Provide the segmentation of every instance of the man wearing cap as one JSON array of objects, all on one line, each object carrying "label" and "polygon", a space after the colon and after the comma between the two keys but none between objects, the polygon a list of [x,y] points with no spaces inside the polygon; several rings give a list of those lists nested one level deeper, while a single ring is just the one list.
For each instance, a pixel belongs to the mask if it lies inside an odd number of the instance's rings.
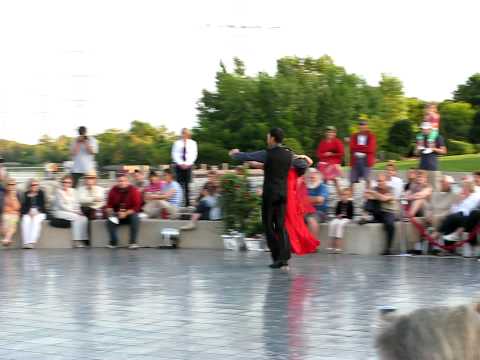
[{"label": "man wearing cap", "polygon": [[351,186],[353,189],[353,184],[359,182],[360,179],[365,179],[368,188],[370,186],[369,177],[371,168],[374,165],[376,156],[376,137],[368,128],[368,124],[366,120],[361,120],[359,123],[359,131],[353,134],[350,139],[351,169],[351,173],[350,178],[351,182]]},{"label": "man wearing cap", "polygon": [[101,187],[96,184],[97,178],[95,171],[90,171],[85,175],[84,180],[84,185],[79,188],[77,194],[81,209],[82,213],[89,219],[88,228],[89,240],[91,237],[91,225],[90,220],[100,219],[103,218],[103,209],[105,205],[105,190]]},{"label": "man wearing cap", "polygon": [[445,155],[447,151],[443,137],[438,134],[434,139],[431,135],[432,131],[432,126],[430,122],[423,122],[421,126],[422,132],[417,138],[417,144],[415,153],[420,156],[420,160],[419,169],[426,170],[429,172],[429,182],[435,191],[439,188],[438,181],[438,155]]},{"label": "man wearing cap", "polygon": [[344,147],[342,141],[336,137],[336,130],[335,126],[327,126],[326,129],[325,139],[322,140],[317,147],[316,154],[319,160],[318,167],[326,181],[333,180],[342,174],[340,168],[344,154]]}]

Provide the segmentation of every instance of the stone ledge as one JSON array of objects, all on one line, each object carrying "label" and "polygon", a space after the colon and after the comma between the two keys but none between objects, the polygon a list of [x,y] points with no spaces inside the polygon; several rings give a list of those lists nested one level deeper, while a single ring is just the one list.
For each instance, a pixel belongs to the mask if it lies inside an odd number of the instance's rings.
[{"label": "stone ledge", "polygon": [[[378,255],[384,250],[385,242],[385,235],[382,224],[376,223],[365,224],[361,226],[354,223],[346,224],[344,240],[346,254],[371,255]],[[199,249],[223,249],[223,244],[221,236],[223,232],[223,223],[216,221],[200,221],[195,230],[181,232],[178,248]],[[179,228],[188,222],[183,220],[142,219],[139,232],[138,243],[141,247],[157,247],[161,245],[160,236],[162,228]],[[52,228],[46,220],[42,228],[42,233],[36,248],[50,249],[54,248],[63,249],[72,247],[72,240],[71,229]],[[105,220],[94,220],[92,224],[92,232],[91,247],[105,247],[109,242],[109,238]],[[413,244],[418,238],[418,234],[410,223],[397,222],[394,249],[400,250],[400,240],[407,234],[408,248],[413,248]],[[329,243],[328,232],[328,223],[320,224],[321,249],[327,248]],[[127,246],[129,238],[129,226],[119,226],[119,246]],[[10,248],[21,248],[20,234],[18,232],[14,239],[15,243]]]}]

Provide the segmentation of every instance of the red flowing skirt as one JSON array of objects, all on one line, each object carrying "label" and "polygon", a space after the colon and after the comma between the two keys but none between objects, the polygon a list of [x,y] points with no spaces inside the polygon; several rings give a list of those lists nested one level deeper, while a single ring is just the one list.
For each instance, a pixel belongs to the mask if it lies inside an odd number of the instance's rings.
[{"label": "red flowing skirt", "polygon": [[297,173],[294,169],[290,169],[288,176],[287,187],[287,198],[285,220],[285,225],[289,238],[292,252],[298,255],[303,255],[315,252],[320,243],[315,236],[311,234],[305,222],[305,215],[309,213],[315,212],[315,210],[309,201],[307,188],[304,182],[303,177],[299,177]]}]

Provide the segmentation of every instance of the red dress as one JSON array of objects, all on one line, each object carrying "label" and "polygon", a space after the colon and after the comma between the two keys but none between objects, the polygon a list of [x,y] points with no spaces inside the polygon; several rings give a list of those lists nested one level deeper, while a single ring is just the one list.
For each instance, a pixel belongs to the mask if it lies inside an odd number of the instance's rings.
[{"label": "red dress", "polygon": [[304,220],[305,215],[309,213],[315,212],[315,210],[309,201],[308,196],[307,189],[303,179],[299,177],[295,169],[291,168],[289,171],[287,183],[287,198],[285,220],[285,227],[289,237],[292,252],[298,255],[303,255],[315,252],[320,243],[310,232]]}]

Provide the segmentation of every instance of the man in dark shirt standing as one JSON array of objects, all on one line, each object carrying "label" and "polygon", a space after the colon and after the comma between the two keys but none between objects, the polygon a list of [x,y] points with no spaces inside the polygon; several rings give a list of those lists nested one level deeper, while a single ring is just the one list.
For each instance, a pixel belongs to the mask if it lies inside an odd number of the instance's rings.
[{"label": "man in dark shirt standing", "polygon": [[286,230],[284,226],[286,201],[287,195],[287,179],[289,170],[292,164],[293,154],[290,150],[282,146],[284,135],[283,130],[279,128],[273,128],[267,135],[268,150],[247,153],[243,153],[236,149],[230,151],[230,156],[236,160],[243,161],[255,161],[264,163],[264,175],[262,201],[262,217],[267,243],[270,249],[273,262],[269,267],[276,268],[288,269],[288,261],[291,255],[290,244]]},{"label": "man in dark shirt standing", "polygon": [[433,187],[434,190],[439,190],[439,185],[440,175],[438,172],[438,155],[445,155],[447,151],[443,137],[438,134],[433,140],[430,135],[432,131],[432,126],[430,122],[423,122],[421,126],[422,131],[422,135],[417,138],[416,150],[416,154],[420,156],[420,160],[419,169],[428,171],[429,182]]}]

